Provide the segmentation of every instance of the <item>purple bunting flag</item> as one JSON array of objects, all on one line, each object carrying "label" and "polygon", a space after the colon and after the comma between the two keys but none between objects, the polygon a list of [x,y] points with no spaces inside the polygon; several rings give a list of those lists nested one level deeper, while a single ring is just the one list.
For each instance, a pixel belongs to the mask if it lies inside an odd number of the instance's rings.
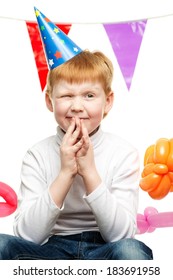
[{"label": "purple bunting flag", "polygon": [[147,20],[142,21],[125,23],[111,24],[103,24],[111,44],[116,57],[126,83],[128,90],[130,90],[131,85],[134,72],[139,52],[143,37],[145,29],[147,23]]}]

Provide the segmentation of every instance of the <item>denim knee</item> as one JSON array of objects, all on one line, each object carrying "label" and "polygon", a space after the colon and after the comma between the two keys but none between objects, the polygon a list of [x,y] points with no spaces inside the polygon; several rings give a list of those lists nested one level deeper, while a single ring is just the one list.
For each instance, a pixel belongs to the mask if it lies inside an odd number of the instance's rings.
[{"label": "denim knee", "polygon": [[0,234],[0,260],[7,259],[8,259],[7,254],[8,256],[9,248],[11,243],[10,241],[13,237],[13,236],[5,234]]},{"label": "denim knee", "polygon": [[113,258],[117,259],[118,260],[152,260],[153,258],[153,254],[151,249],[142,242],[135,239],[127,238],[128,239],[123,239],[116,242],[112,244],[112,250]]}]

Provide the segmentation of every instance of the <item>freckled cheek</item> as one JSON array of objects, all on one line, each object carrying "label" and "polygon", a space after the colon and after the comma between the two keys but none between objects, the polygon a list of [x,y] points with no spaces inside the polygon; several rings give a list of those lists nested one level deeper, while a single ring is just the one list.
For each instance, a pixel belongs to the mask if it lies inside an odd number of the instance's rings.
[{"label": "freckled cheek", "polygon": [[68,108],[69,107],[67,103],[61,102],[57,103],[56,102],[54,109],[55,114],[61,116],[65,116],[66,112],[67,114]]},{"label": "freckled cheek", "polygon": [[59,103],[57,104],[55,104],[54,111],[54,115],[56,120],[59,124],[63,124],[61,123],[64,122],[64,119],[66,115],[68,110],[66,106],[63,105],[65,104]]},{"label": "freckled cheek", "polygon": [[91,113],[90,111],[90,117],[93,118],[98,119],[102,119],[104,111],[103,111],[101,107],[96,105],[94,108],[94,111],[93,109]]},{"label": "freckled cheek", "polygon": [[90,133],[99,126],[103,118],[102,117],[102,113],[101,115],[100,111],[96,111],[95,113],[91,114],[90,113],[89,121],[86,121],[85,123],[88,129],[88,133]]},{"label": "freckled cheek", "polygon": [[97,109],[94,111],[90,112],[89,116],[89,120],[85,122],[84,122],[88,130],[88,132],[89,134],[93,132],[100,124],[103,118],[102,110],[97,110]]}]

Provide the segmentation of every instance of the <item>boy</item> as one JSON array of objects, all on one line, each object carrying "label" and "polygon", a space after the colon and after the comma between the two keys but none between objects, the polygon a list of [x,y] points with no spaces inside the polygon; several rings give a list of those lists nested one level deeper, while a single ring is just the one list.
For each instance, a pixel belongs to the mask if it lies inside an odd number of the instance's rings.
[{"label": "boy", "polygon": [[101,122],[113,106],[113,93],[111,87],[113,76],[113,67],[111,61],[101,52],[82,51],[59,66],[50,70],[47,81],[47,86],[45,98],[48,109],[53,112],[58,125],[57,134],[46,139],[37,144],[28,151],[23,162],[21,176],[21,186],[19,194],[19,206],[15,217],[14,230],[16,236],[0,235],[0,259],[101,259],[118,260],[136,259],[147,260],[152,259],[152,251],[143,243],[134,239],[136,231],[136,221],[138,197],[139,173],[139,163],[137,151],[127,142],[116,136],[102,131]]}]

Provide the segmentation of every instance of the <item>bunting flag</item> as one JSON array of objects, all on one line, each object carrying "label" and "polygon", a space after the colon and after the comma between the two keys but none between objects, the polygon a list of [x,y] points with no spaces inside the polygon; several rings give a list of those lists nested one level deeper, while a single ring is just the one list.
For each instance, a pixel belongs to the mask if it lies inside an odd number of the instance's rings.
[{"label": "bunting flag", "polygon": [[129,23],[113,24],[105,24],[104,26],[110,41],[115,54],[122,72],[124,78],[126,82],[127,88],[130,89],[137,59],[141,44],[146,25],[147,21],[140,21],[136,22]]},{"label": "bunting flag", "polygon": [[[33,51],[37,68],[38,73],[39,77],[40,83],[42,90],[44,90],[46,83],[46,79],[48,71],[48,67],[41,40],[40,33],[38,28],[38,24],[33,22],[26,22],[27,27],[30,38]],[[71,26],[70,24],[67,24],[63,25],[57,25],[67,36],[68,34]]]},{"label": "bunting flag", "polygon": [[[130,90],[131,85],[136,64],[141,45],[147,22],[147,20],[143,20],[145,21],[132,22],[117,24],[118,23],[106,24],[102,24],[106,34],[102,38],[104,42],[106,36],[109,40],[114,53],[117,60],[123,76],[128,90]],[[39,32],[37,23],[33,22],[26,22],[26,23],[31,42],[36,64],[40,82],[42,90],[44,90],[46,83],[46,79],[48,71],[48,68],[45,57]],[[67,35],[69,34],[73,24],[55,24]],[[77,26],[75,29],[77,33]],[[95,39],[97,40],[97,35]],[[90,39],[93,40],[93,38]]]}]

